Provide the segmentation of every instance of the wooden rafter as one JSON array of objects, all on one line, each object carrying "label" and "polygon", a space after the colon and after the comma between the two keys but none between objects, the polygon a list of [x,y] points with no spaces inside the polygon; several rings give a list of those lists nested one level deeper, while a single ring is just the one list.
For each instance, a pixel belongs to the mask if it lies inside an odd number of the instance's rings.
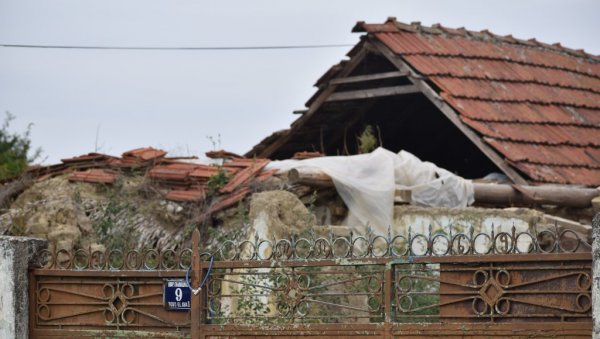
[{"label": "wooden rafter", "polygon": [[406,72],[396,71],[388,72],[370,74],[357,76],[353,76],[341,78],[335,78],[329,81],[329,85],[337,85],[342,84],[357,83],[371,81],[387,79],[404,77],[408,75]]},{"label": "wooden rafter", "polygon": [[379,97],[399,95],[417,93],[421,91],[414,85],[400,85],[402,86],[380,87],[380,88],[356,90],[352,91],[338,92],[332,94],[324,101],[326,102],[341,101],[363,99],[367,99]]}]

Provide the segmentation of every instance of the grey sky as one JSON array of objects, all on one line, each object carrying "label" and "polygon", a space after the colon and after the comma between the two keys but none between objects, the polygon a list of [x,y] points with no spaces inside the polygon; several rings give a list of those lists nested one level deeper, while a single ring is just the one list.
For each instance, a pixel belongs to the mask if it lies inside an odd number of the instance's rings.
[{"label": "grey sky", "polygon": [[[287,127],[296,117],[290,112],[301,107],[315,90],[312,86],[319,76],[345,56],[350,47],[325,49],[245,51],[115,51],[0,48],[0,112],[9,111],[18,117],[12,129],[21,132],[28,123],[34,123],[32,134],[34,146],[42,146],[47,163],[56,163],[59,159],[94,151],[97,129],[99,151],[114,154],[136,147],[155,146],[182,155],[193,154],[200,155],[213,148],[207,137],[221,135],[221,147],[241,154],[272,132]],[[390,15],[403,22],[419,21],[428,25],[439,22],[448,27],[464,27],[474,30],[488,29],[497,34],[508,34],[583,49],[594,54],[600,54],[600,21],[596,18],[600,10],[600,1],[515,1],[351,1],[316,0],[290,1],[231,1],[61,0],[0,0],[0,44],[108,45],[117,46],[240,46],[356,43],[359,35],[349,33],[356,21],[382,22]]]}]

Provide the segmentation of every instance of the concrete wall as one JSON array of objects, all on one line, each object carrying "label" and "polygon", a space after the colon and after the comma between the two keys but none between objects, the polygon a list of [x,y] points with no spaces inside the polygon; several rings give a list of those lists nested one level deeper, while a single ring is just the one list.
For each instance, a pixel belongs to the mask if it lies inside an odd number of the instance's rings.
[{"label": "concrete wall", "polygon": [[46,240],[40,239],[18,237],[0,236],[0,338],[6,339],[11,338],[28,338],[28,322],[29,318],[28,313],[29,304],[28,293],[28,267],[35,259],[36,253],[47,246]]}]

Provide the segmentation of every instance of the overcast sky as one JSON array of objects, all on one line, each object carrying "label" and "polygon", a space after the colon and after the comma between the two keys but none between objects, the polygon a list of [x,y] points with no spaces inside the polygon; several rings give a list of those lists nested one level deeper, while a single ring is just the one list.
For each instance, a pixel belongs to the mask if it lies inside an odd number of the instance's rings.
[{"label": "overcast sky", "polygon": [[[220,147],[242,154],[275,130],[286,128],[296,117],[291,111],[304,108],[304,103],[315,90],[312,86],[319,76],[345,56],[350,47],[317,49],[224,51],[121,51],[29,49],[0,47],[0,114],[8,110],[17,117],[11,130],[22,131],[33,122],[32,140],[35,147],[42,147],[47,163],[56,163],[62,158],[98,151],[117,155],[128,149],[146,146],[160,147],[177,155],[202,154],[213,147],[207,136],[222,140]],[[361,1],[307,0],[239,1],[61,0],[0,0],[0,44],[20,44],[104,46],[251,46],[335,44],[355,44],[359,36],[350,32],[356,21],[383,22],[389,15],[405,22],[418,21],[430,25],[438,22],[450,27],[464,27],[474,30],[488,29],[497,34],[511,34],[519,38],[535,38],[548,43],[560,42],[567,47],[582,48],[593,54],[600,54],[600,1],[503,0],[499,1]]]}]

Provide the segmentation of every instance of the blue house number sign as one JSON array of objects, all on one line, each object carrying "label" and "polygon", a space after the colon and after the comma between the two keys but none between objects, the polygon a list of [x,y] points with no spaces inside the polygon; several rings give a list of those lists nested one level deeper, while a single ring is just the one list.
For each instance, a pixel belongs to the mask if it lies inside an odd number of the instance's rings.
[{"label": "blue house number sign", "polygon": [[185,280],[186,279],[166,279],[164,284],[163,299],[164,305],[167,310],[178,311],[187,311],[191,309],[191,292]]}]

